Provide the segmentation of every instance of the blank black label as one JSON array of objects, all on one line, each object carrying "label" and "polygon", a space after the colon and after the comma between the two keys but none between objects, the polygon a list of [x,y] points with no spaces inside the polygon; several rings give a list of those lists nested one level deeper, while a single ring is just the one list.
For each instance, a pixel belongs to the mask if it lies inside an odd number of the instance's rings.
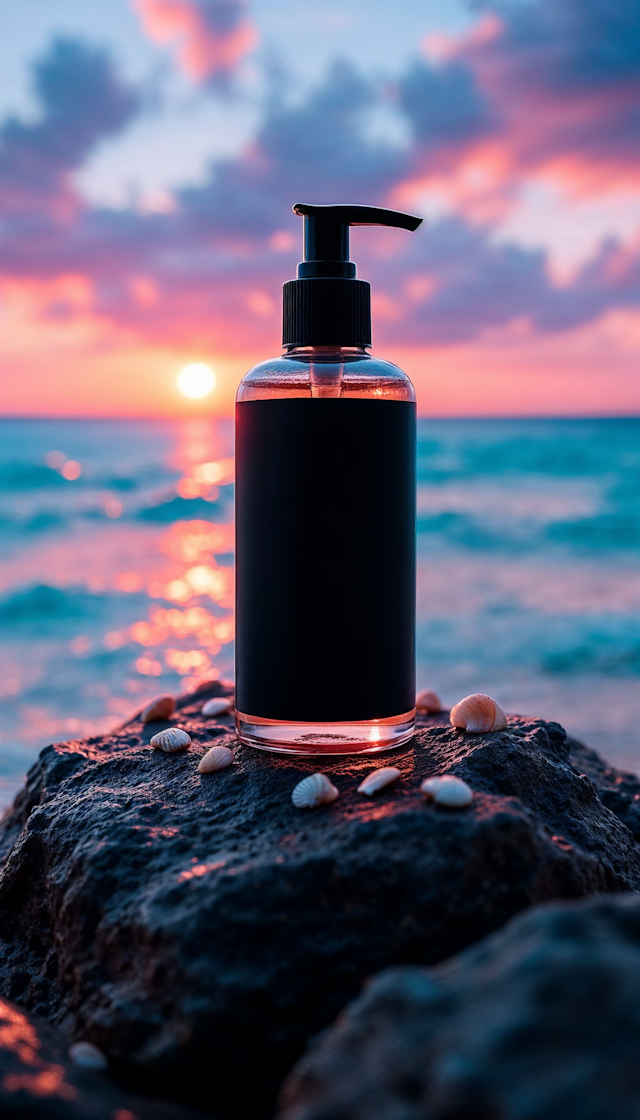
[{"label": "blank black label", "polygon": [[346,721],[391,717],[412,710],[415,700],[415,405],[407,402],[346,399],[296,398],[239,403],[236,408],[236,553],[237,572],[236,701],[238,710],[251,716],[307,722]]}]

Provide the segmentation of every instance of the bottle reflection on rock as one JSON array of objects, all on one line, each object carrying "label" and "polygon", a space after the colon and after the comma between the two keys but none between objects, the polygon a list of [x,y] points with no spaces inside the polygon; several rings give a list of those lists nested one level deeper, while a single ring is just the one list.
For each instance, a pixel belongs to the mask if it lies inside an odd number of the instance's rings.
[{"label": "bottle reflection on rock", "polygon": [[307,754],[341,754],[379,751],[405,742],[413,735],[415,712],[415,397],[410,380],[397,366],[370,356],[370,285],[356,278],[356,267],[349,259],[349,226],[379,224],[415,230],[421,219],[387,210],[361,206],[299,206],[293,210],[305,218],[305,253],[296,279],[284,285],[284,355],[255,366],[239,385],[236,409],[236,722],[241,741],[270,750]]}]

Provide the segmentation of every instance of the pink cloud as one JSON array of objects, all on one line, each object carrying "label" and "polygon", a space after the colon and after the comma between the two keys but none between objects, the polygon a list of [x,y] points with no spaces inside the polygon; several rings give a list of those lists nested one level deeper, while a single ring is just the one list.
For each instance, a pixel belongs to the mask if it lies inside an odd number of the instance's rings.
[{"label": "pink cloud", "polygon": [[79,201],[69,182],[70,173],[83,164],[97,143],[121,131],[137,113],[140,103],[137,93],[117,76],[108,52],[69,38],[57,37],[45,55],[36,62],[33,73],[34,91],[41,107],[41,115],[34,121],[25,122],[11,115],[0,126],[0,213],[18,223],[26,219],[45,222],[47,215],[57,223],[73,222],[79,210]]},{"label": "pink cloud", "polygon": [[[546,252],[496,238],[500,220],[528,178],[553,170],[589,192],[640,173],[630,94],[640,79],[622,36],[611,35],[607,48],[621,52],[620,67],[608,68],[598,54],[598,36],[581,15],[577,0],[538,0],[527,5],[529,24],[519,24],[521,6],[494,5],[497,17],[480,32],[441,48],[437,63],[417,58],[397,83],[397,107],[412,127],[412,144],[401,150],[372,135],[367,122],[380,101],[380,87],[343,62],[301,100],[270,99],[252,145],[239,155],[218,162],[204,182],[174,192],[174,207],[158,213],[104,209],[87,204],[72,187],[72,173],[104,138],[127,126],[141,100],[120,78],[105,54],[81,44],[55,45],[35,69],[42,116],[33,123],[12,119],[0,125],[0,250],[5,330],[0,345],[12,351],[6,369],[29,365],[36,350],[56,355],[66,371],[87,365],[69,355],[91,354],[91,371],[118,365],[120,355],[139,354],[147,372],[162,352],[174,363],[213,358],[239,375],[248,361],[279,349],[280,284],[294,274],[302,228],[289,209],[295,199],[410,202],[420,188],[437,184],[450,208],[414,235],[355,230],[353,244],[360,275],[373,282],[376,348],[395,355],[402,346],[420,363],[435,355],[440,372],[457,371],[450,387],[479,409],[484,382],[499,350],[519,358],[513,368],[528,386],[525,397],[510,389],[508,408],[518,409],[535,397],[535,363],[541,375],[553,352],[575,388],[580,347],[597,344],[599,323],[617,323],[615,362],[623,372],[613,407],[628,407],[623,386],[636,359],[636,316],[640,307],[640,242],[628,234],[602,244],[559,285]],[[213,6],[182,0],[137,0],[154,35],[204,52],[206,35],[229,42],[246,17],[241,6],[217,7],[213,32]],[[505,358],[502,380],[489,376],[486,410],[498,407],[509,374]],[[190,63],[189,73],[209,78],[226,74],[225,63]],[[116,390],[131,402],[133,359],[122,360],[126,370]],[[574,20],[576,37],[560,36],[554,23],[558,10]],[[603,347],[598,341],[600,358],[590,374],[594,402]],[[454,409],[448,389],[439,395],[440,409]],[[556,401],[572,398],[556,390]]]},{"label": "pink cloud", "polygon": [[257,31],[248,18],[243,0],[134,0],[134,6],[151,41],[161,44],[170,43],[175,45],[178,61],[185,73],[194,80],[200,82],[231,75],[246,55],[257,46],[258,38]]},{"label": "pink cloud", "polygon": [[472,136],[471,153],[476,159],[494,158],[501,152],[503,179],[536,175],[553,177],[576,194],[590,195],[639,183],[640,169],[637,144],[640,124],[640,8],[634,0],[545,0],[524,4],[503,0],[492,0],[491,13],[480,21],[475,32],[449,44],[447,64],[464,66],[473,77],[479,98],[493,110],[491,126],[484,136]]},{"label": "pink cloud", "polygon": [[[406,106],[414,115],[448,92],[448,102],[420,122],[413,149],[401,152],[366,134],[367,113],[376,103],[376,87],[344,65],[335,68],[307,98],[294,106],[272,103],[250,149],[217,165],[205,183],[176,192],[173,211],[153,214],[93,209],[76,197],[76,211],[67,221],[33,204],[26,221],[7,224],[2,245],[4,276],[19,281],[53,281],[58,275],[86,276],[91,284],[93,316],[145,344],[213,346],[227,356],[244,349],[278,348],[280,287],[294,272],[301,229],[289,210],[292,198],[310,196],[319,201],[351,196],[374,203],[402,193],[429,146],[440,153],[453,143],[472,145],[495,145],[496,155],[486,180],[507,190],[513,181],[496,139],[496,116],[491,108],[477,107],[478,88],[456,61],[454,68],[425,75],[415,68],[406,79]],[[640,247],[609,244],[559,288],[542,251],[495,241],[490,216],[473,223],[454,215],[426,224],[417,236],[387,235],[384,244],[370,232],[353,236],[362,275],[374,282],[378,337],[391,345],[402,338],[414,345],[453,345],[526,319],[536,331],[559,332],[592,321],[614,309],[640,304]],[[62,298],[42,303],[40,319],[70,324],[86,313],[71,300]],[[34,144],[33,126],[20,126],[32,149],[48,159],[50,131],[56,137],[58,122],[45,117]],[[101,83],[118,105],[122,96],[114,76],[104,73]],[[77,58],[69,79],[77,93]],[[64,178],[64,163],[57,162],[56,174]],[[84,137],[81,115],[74,126]]]}]

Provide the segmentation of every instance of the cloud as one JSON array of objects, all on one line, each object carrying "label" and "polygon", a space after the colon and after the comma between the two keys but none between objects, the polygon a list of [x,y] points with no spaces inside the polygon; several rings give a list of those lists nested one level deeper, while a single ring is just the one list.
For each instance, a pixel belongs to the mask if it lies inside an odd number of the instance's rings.
[{"label": "cloud", "polygon": [[397,98],[413,129],[414,182],[445,193],[450,207],[474,221],[499,221],[516,204],[521,186],[526,180],[552,183],[569,197],[587,197],[637,189],[640,173],[640,7],[635,0],[481,0],[475,6],[481,18],[469,33],[450,38],[431,36],[424,45],[425,56],[414,63],[397,82]]},{"label": "cloud", "polygon": [[[42,119],[33,125],[11,119],[0,128],[6,191],[0,195],[3,215],[20,204],[20,218],[0,225],[1,293],[15,304],[28,297],[31,316],[47,323],[90,324],[93,336],[231,354],[278,347],[280,284],[294,274],[302,225],[289,211],[293,201],[391,203],[427,174],[447,172],[453,197],[457,181],[495,145],[503,145],[503,156],[495,161],[495,186],[505,197],[522,182],[524,154],[535,167],[555,152],[563,100],[587,97],[576,77],[566,95],[552,74],[531,91],[518,52],[555,52],[553,34],[521,30],[519,9],[501,7],[490,32],[455,42],[438,60],[415,60],[397,83],[397,106],[410,120],[414,137],[409,148],[396,148],[370,132],[369,121],[384,94],[380,85],[341,61],[297,104],[273,95],[252,144],[238,156],[215,163],[203,183],[176,192],[172,211],[154,214],[92,207],[73,194],[68,177],[100,140],[126,125],[137,109],[137,95],[119,81],[106,55],[78,43],[58,42],[36,67],[36,83],[43,105]],[[515,329],[534,334],[566,331],[594,321],[611,311],[640,307],[640,244],[609,241],[561,287],[554,283],[546,252],[503,243],[496,237],[496,220],[458,212],[425,223],[417,234],[361,232],[357,234],[359,274],[372,281],[376,302],[376,338],[386,345],[448,345],[483,338],[489,331]],[[542,96],[561,105],[556,116],[540,112],[531,128],[512,131],[524,103],[540,107]],[[603,64],[595,78],[608,89],[616,80]],[[541,0],[535,10],[555,20],[554,9]],[[49,199],[72,199],[71,210],[51,205]],[[592,68],[584,32],[585,72]],[[583,159],[595,159],[595,149],[583,150]],[[557,0],[564,9],[574,11],[569,0]]]},{"label": "cloud", "polygon": [[289,221],[294,231],[301,220],[292,218],[290,208],[293,201],[331,202],[343,197],[372,203],[387,193],[401,177],[406,166],[406,155],[387,143],[367,138],[367,118],[377,103],[376,87],[343,61],[332,66],[321,83],[300,103],[293,107],[276,98],[271,103],[253,143],[240,157],[216,163],[205,185],[184,190],[177,195],[187,224],[195,231],[228,240],[265,237],[281,229],[284,221]]},{"label": "cloud", "polygon": [[258,40],[257,31],[248,17],[244,0],[134,0],[134,6],[150,39],[159,44],[171,43],[174,47],[179,64],[188,76],[198,82],[224,81],[232,75],[246,55],[256,47]]},{"label": "cloud", "polygon": [[493,330],[514,327],[529,334],[561,332],[590,323],[614,308],[640,306],[640,244],[627,253],[613,240],[603,248],[596,259],[577,272],[571,283],[559,288],[550,278],[545,251],[495,243],[488,228],[469,226],[462,218],[450,217],[431,224],[420,240],[414,240],[395,257],[369,270],[377,278],[377,289],[391,293],[392,306],[381,308],[379,332],[389,343],[401,340],[415,344],[451,344],[478,339]]},{"label": "cloud", "polygon": [[591,93],[595,90],[603,94],[612,88],[620,88],[640,81],[640,10],[634,0],[540,0],[524,3],[519,0],[485,0],[477,6],[500,21],[503,33],[480,44],[481,49],[509,60],[512,80],[522,88],[544,88],[561,97],[581,92]]},{"label": "cloud", "polygon": [[490,134],[495,126],[495,115],[489,102],[480,91],[470,68],[461,61],[439,63],[416,61],[400,79],[397,85],[399,104],[412,126],[414,140],[429,152],[457,146]]},{"label": "cloud", "polygon": [[0,126],[0,204],[5,213],[9,210],[29,212],[44,205],[48,209],[72,201],[66,178],[69,173],[81,165],[99,142],[123,129],[134,116],[139,106],[137,94],[119,79],[107,52],[70,38],[57,38],[47,53],[34,67],[34,89],[41,108],[41,117],[34,123],[25,123],[12,116]]},{"label": "cloud", "polygon": [[640,136],[640,8],[635,0],[540,0],[524,3],[514,0],[492,0],[481,7],[494,21],[495,34],[461,42],[455,60],[469,66],[485,96],[496,108],[495,136],[509,149],[512,167],[522,174],[538,170],[553,169],[579,186],[581,182],[593,189],[607,180],[615,187],[627,175],[637,182],[639,175],[638,140]]},{"label": "cloud", "polygon": [[[142,214],[132,209],[116,211],[79,204],[71,221],[47,210],[45,217],[34,204],[29,221],[5,223],[0,238],[5,297],[18,298],[15,280],[23,277],[32,302],[40,298],[39,313],[43,319],[71,320],[90,315],[112,325],[113,331],[157,342],[202,345],[207,341],[228,352],[239,346],[278,345],[280,285],[294,273],[302,231],[301,222],[291,214],[291,203],[299,199],[330,201],[342,197],[379,202],[402,176],[407,156],[386,143],[368,138],[366,120],[377,104],[377,88],[346,64],[336,64],[312,93],[295,107],[274,96],[252,146],[238,157],[215,163],[205,184],[176,192],[174,209],[164,214]],[[84,277],[92,294],[91,307],[81,306],[68,295],[77,289],[77,277]],[[59,276],[74,278],[61,287],[55,282]],[[268,305],[275,309],[271,318],[264,315]],[[56,171],[64,179],[63,160]]]}]

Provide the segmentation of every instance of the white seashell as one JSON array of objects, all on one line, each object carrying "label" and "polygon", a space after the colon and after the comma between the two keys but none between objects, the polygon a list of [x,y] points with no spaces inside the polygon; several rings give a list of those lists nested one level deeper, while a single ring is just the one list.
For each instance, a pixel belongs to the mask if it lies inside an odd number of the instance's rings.
[{"label": "white seashell", "polygon": [[187,732],[180,728],[172,727],[159,732],[151,738],[150,743],[152,747],[160,749],[168,753],[173,753],[188,749],[191,743],[191,739]]},{"label": "white seashell", "polygon": [[73,1064],[82,1068],[94,1070],[105,1070],[108,1065],[107,1059],[103,1052],[97,1047],[88,1041],[79,1041],[71,1045],[68,1051],[68,1055]]},{"label": "white seashell", "polygon": [[294,787],[291,797],[293,803],[296,808],[311,808],[332,802],[338,797],[339,791],[324,773],[315,773],[304,778]]},{"label": "white seashell", "polygon": [[234,760],[233,752],[228,748],[222,745],[217,745],[208,750],[198,763],[198,769],[200,773],[209,773],[226,768],[232,765]]},{"label": "white seashell", "polygon": [[474,694],[466,697],[453,707],[450,714],[450,722],[455,727],[463,729],[471,733],[478,733],[501,730],[507,727],[506,715],[498,703],[492,698],[485,694]]},{"label": "white seashell", "polygon": [[443,705],[441,700],[437,693],[428,689],[424,689],[419,692],[416,697],[416,710],[420,712],[433,713],[443,711]]},{"label": "white seashell", "polygon": [[420,790],[437,804],[450,808],[464,808],[471,804],[473,797],[473,792],[466,782],[452,775],[447,775],[429,778],[423,781],[420,786]]},{"label": "white seashell", "polygon": [[368,796],[375,794],[379,790],[396,781],[401,775],[401,771],[395,767],[384,767],[375,770],[364,779],[357,788],[357,791]]},{"label": "white seashell", "polygon": [[173,696],[167,695],[157,697],[147,705],[140,714],[140,718],[143,724],[156,720],[168,719],[174,711],[175,707],[175,702]]},{"label": "white seashell", "polygon": [[227,713],[230,709],[233,702],[230,698],[218,697],[209,700],[204,704],[201,710],[201,714],[206,717],[215,717]]}]

